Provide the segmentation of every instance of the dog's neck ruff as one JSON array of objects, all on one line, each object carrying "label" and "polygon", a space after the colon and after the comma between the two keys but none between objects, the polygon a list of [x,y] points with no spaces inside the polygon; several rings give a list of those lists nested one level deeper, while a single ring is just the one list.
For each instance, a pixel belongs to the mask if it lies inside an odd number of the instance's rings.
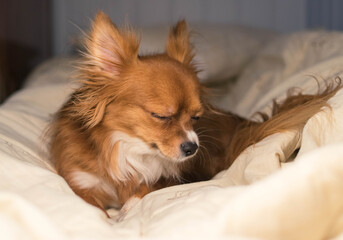
[{"label": "dog's neck ruff", "polygon": [[162,155],[158,149],[151,148],[151,147],[139,138],[132,137],[125,133],[120,131],[115,131],[112,135],[112,147],[116,144],[118,144],[117,150],[115,158],[116,158],[117,169],[116,173],[110,170],[110,176],[116,181],[124,182],[133,179],[137,180],[139,183],[154,184],[162,177],[173,177],[178,178],[179,174],[179,169],[176,162],[175,164]]}]

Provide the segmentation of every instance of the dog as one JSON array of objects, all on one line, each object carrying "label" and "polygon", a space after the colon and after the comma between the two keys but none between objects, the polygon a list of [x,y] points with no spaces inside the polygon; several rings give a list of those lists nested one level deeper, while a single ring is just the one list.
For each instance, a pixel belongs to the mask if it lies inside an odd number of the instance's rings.
[{"label": "dog", "polygon": [[272,117],[259,122],[249,120],[232,113],[219,110],[210,105],[206,96],[206,89],[199,82],[197,75],[198,71],[194,63],[194,49],[190,41],[190,33],[184,20],[179,22],[170,30],[164,53],[142,56],[138,55],[139,41],[131,29],[118,29],[104,13],[99,12],[92,25],[90,33],[85,40],[85,49],[83,59],[79,64],[79,74],[77,78],[81,84],[56,114],[50,128],[51,137],[50,154],[58,172],[67,182],[73,191],[88,203],[101,209],[108,216],[106,209],[112,207],[121,209],[117,220],[122,220],[130,209],[149,192],[172,185],[211,179],[217,173],[228,168],[239,154],[247,147],[276,132],[303,127],[307,120],[325,105],[328,98],[334,94],[336,90],[331,88],[324,92],[313,97],[306,95],[291,96],[282,104],[275,104]]}]

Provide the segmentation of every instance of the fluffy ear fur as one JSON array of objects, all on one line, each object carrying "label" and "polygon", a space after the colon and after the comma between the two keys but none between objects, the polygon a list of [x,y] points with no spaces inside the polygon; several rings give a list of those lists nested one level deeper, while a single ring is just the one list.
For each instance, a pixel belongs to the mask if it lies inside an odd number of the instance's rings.
[{"label": "fluffy ear fur", "polygon": [[86,39],[85,44],[88,53],[87,57],[96,65],[108,73],[111,73],[115,75],[119,74],[122,67],[126,65],[131,63],[137,59],[139,43],[134,33],[128,29],[124,30],[120,30],[114,25],[109,17],[103,12],[99,12],[96,17],[92,25],[91,32],[88,38]]},{"label": "fluffy ear fur", "polygon": [[119,79],[120,74],[124,68],[135,63],[138,59],[138,54],[139,42],[134,34],[131,30],[127,29],[122,30],[117,28],[106,14],[99,12],[93,22],[90,34],[86,37],[85,42],[86,52],[83,54],[84,58],[80,61],[78,78],[82,84],[81,88],[74,94],[72,103],[69,103],[68,110],[73,117],[83,122],[84,126],[89,128],[97,125],[103,118],[107,104],[117,97],[120,86],[124,84],[122,79]]},{"label": "fluffy ear fur", "polygon": [[182,63],[187,64],[191,64],[192,61],[194,56],[192,43],[191,45],[190,40],[190,33],[189,33],[187,24],[185,20],[183,20],[178,22],[175,26],[171,28],[169,34],[169,38],[166,47],[166,51],[169,56],[177,60]]}]

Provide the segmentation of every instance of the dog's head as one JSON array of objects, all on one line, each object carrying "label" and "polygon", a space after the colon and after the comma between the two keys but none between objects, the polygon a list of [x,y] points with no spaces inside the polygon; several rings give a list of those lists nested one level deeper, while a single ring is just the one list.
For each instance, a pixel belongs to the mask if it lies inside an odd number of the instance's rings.
[{"label": "dog's head", "polygon": [[174,161],[182,161],[194,155],[197,151],[199,144],[198,137],[193,129],[193,125],[199,118],[203,111],[201,96],[201,88],[193,62],[193,49],[189,40],[190,36],[185,21],[178,22],[170,31],[165,53],[145,56],[138,56],[139,41],[133,32],[128,29],[118,29],[104,13],[99,13],[94,21],[90,35],[86,40],[86,48],[85,59],[80,69],[84,84],[78,92],[78,111],[83,120],[86,127],[91,128],[101,125],[110,130],[124,132],[132,137],[142,139],[151,149],[158,149],[165,157]]}]

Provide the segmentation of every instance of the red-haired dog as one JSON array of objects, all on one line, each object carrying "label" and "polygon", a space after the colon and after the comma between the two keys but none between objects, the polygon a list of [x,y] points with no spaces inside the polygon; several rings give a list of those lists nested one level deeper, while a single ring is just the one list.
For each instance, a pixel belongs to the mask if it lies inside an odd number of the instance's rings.
[{"label": "red-haired dog", "polygon": [[[50,153],[59,174],[63,176],[75,193],[89,203],[100,208],[106,213],[105,209],[109,207],[122,207],[119,219],[141,198],[151,191],[174,184],[211,179],[218,172],[229,167],[233,160],[248,146],[275,132],[299,126],[320,109],[325,103],[328,93],[318,96],[316,101],[297,96],[293,102],[287,101],[290,106],[280,107],[274,112],[275,116],[263,123],[252,122],[230,113],[225,113],[214,109],[207,103],[197,76],[197,70],[193,63],[194,54],[186,24],[183,20],[170,30],[165,53],[145,56],[138,56],[139,41],[131,30],[118,29],[104,13],[99,13],[96,17],[90,33],[85,42],[86,51],[79,67],[81,85],[58,112],[51,126],[51,140]],[[296,115],[299,105],[301,114]],[[300,104],[307,101],[307,106]],[[290,112],[294,117],[290,119]]]}]

